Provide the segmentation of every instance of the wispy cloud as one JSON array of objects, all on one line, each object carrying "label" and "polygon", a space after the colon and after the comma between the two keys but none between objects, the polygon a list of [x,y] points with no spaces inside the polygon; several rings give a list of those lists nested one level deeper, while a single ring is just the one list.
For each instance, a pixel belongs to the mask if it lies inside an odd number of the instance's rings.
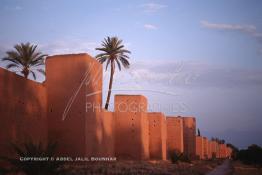
[{"label": "wispy cloud", "polygon": [[203,20],[200,22],[202,26],[208,28],[213,29],[230,30],[237,30],[247,32],[254,32],[256,29],[257,28],[253,25],[241,25],[231,24],[217,23],[213,23]]},{"label": "wispy cloud", "polygon": [[8,10],[12,10],[17,11],[15,10],[19,11],[17,10],[22,10],[23,8],[24,7],[18,5],[16,6],[5,6],[5,9]]},{"label": "wispy cloud", "polygon": [[240,32],[249,36],[250,37],[255,39],[259,44],[258,54],[260,55],[262,50],[262,32],[261,32],[257,30],[256,26],[252,25],[245,25],[235,24],[217,23],[212,23],[208,21],[204,20],[200,21],[201,26],[210,29],[218,30],[229,31],[233,31]]},{"label": "wispy cloud", "polygon": [[[240,88],[250,86],[257,86],[262,87],[262,83],[261,70],[253,70],[237,68],[233,68],[228,66],[220,66],[197,62],[188,61],[186,62],[176,62],[168,61],[164,63],[160,63],[156,61],[146,61],[138,63],[134,63],[128,71],[129,76],[123,76],[131,78],[128,81],[126,77],[123,81],[134,82],[142,86],[145,84],[149,84],[160,85],[164,87],[195,87],[219,87],[228,88],[233,87]],[[118,78],[122,79],[122,76]]]},{"label": "wispy cloud", "polygon": [[218,30],[238,31],[249,35],[255,38],[260,42],[262,43],[262,33],[258,31],[257,30],[256,26],[252,25],[246,25],[234,24],[216,23],[212,23],[208,21],[204,20],[203,20],[201,21],[200,22],[201,26],[205,27],[206,28]]},{"label": "wispy cloud", "polygon": [[46,44],[40,44],[39,46],[42,51],[50,55],[59,54],[64,54],[77,53],[86,52],[92,55],[95,54],[95,48],[99,46],[99,44],[95,42],[84,41],[76,39],[74,40],[62,40],[54,41],[50,43]]},{"label": "wispy cloud", "polygon": [[150,24],[144,24],[144,28],[148,30],[154,30],[158,29],[158,27],[154,25]]},{"label": "wispy cloud", "polygon": [[13,9],[18,10],[22,10],[23,8],[21,6],[17,6]]},{"label": "wispy cloud", "polygon": [[145,3],[147,4],[142,4],[141,7],[144,8],[145,13],[146,12],[153,13],[158,11],[167,7],[167,5],[160,4],[154,3]]}]

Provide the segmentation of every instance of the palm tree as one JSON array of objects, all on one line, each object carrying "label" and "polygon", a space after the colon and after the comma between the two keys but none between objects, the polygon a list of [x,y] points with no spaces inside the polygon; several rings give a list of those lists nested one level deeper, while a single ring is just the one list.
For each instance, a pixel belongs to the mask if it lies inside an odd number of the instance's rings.
[{"label": "palm tree", "polygon": [[114,73],[115,71],[115,64],[117,64],[120,71],[121,71],[121,64],[122,66],[123,64],[124,68],[129,68],[129,60],[128,62],[129,56],[126,55],[132,53],[128,50],[124,49],[124,45],[122,44],[122,40],[121,40],[116,37],[107,37],[102,42],[102,46],[101,48],[97,48],[95,49],[103,52],[97,55],[96,56],[97,59],[101,64],[106,63],[106,71],[110,63],[111,67],[110,78],[109,87],[106,103],[105,106],[106,111],[108,109],[111,93],[112,86]]},{"label": "palm tree", "polygon": [[41,52],[37,52],[36,49],[37,49],[37,45],[30,44],[29,42],[27,43],[16,44],[14,47],[15,50],[9,51],[6,52],[7,56],[4,58],[2,58],[2,61],[7,61],[10,63],[5,67],[8,69],[14,68],[18,69],[18,72],[21,72],[24,76],[27,79],[30,72],[32,74],[34,79],[36,79],[35,69],[39,72],[45,75],[45,71],[42,68],[38,67],[44,65],[44,60],[47,55],[42,54]]}]

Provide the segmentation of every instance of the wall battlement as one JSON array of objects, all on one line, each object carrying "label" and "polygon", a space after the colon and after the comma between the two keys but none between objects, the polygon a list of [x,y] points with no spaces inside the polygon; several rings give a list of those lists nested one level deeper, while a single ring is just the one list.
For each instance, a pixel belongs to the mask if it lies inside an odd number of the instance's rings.
[{"label": "wall battlement", "polygon": [[184,136],[183,131],[184,133],[183,126],[183,119],[180,117],[173,117],[169,116],[166,118],[167,124],[167,151],[169,155],[170,153],[170,152],[174,151],[174,150],[179,152],[182,153],[184,152]]},{"label": "wall battlement", "polygon": [[198,159],[204,159],[204,141],[203,137],[199,136],[196,136],[196,154],[198,157]]},{"label": "wall battlement", "polygon": [[[75,54],[71,55],[59,55],[48,57],[46,63],[46,82],[48,105],[48,135],[50,140],[61,140],[62,145],[60,149],[60,154],[69,154],[73,156],[85,155],[86,156],[93,156],[98,154],[99,150],[99,139],[98,134],[99,118],[99,114],[102,102],[102,65],[98,63],[95,59],[86,54]],[[93,108],[93,106],[97,106],[100,108]],[[91,94],[97,92],[97,94]]]},{"label": "wall battlement", "polygon": [[167,134],[166,123],[166,118],[164,114],[160,112],[151,112],[146,115],[148,115],[149,125],[149,147],[150,159],[153,159],[166,160],[166,152],[167,154],[166,145]]},{"label": "wall battlement", "polygon": [[144,160],[149,159],[149,125],[147,115],[147,101],[145,97],[141,95],[116,95],[115,98],[115,114],[114,112],[115,120],[115,153],[118,158],[123,159],[127,159]]},{"label": "wall battlement", "polygon": [[184,144],[184,152],[189,158],[194,159],[196,156],[196,123],[196,119],[193,117],[182,117],[183,121],[183,126]]}]

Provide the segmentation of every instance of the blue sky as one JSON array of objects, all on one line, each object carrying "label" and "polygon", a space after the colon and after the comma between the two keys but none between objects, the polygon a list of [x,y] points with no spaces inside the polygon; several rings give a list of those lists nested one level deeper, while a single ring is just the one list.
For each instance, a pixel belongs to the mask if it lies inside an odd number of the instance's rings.
[{"label": "blue sky", "polygon": [[[115,93],[142,93],[148,96],[150,104],[161,103],[165,108],[160,110],[169,115],[193,115],[197,117],[198,125],[205,135],[225,138],[240,147],[244,147],[252,143],[262,144],[262,130],[260,126],[262,122],[262,112],[261,108],[262,100],[262,1],[256,0],[222,0],[212,1],[204,0],[194,1],[158,0],[152,1],[134,0],[130,1],[108,0],[98,0],[94,1],[78,0],[0,0],[0,56],[4,56],[5,51],[11,49],[14,44],[29,41],[38,45],[41,50],[49,55],[56,54],[86,52],[94,56],[97,52],[94,50],[106,36],[117,36],[123,40],[128,49],[132,51],[131,68],[118,74],[114,85]],[[109,75],[106,72],[105,77],[104,89],[106,90]],[[166,108],[170,104],[174,106],[175,110],[171,110]],[[118,89],[131,89],[123,92]],[[43,77],[39,77],[39,81],[43,81]]]}]

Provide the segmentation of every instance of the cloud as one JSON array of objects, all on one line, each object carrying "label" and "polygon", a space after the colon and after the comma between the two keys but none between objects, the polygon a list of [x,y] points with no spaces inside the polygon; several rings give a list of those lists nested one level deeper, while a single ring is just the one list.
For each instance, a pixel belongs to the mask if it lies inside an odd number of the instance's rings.
[{"label": "cloud", "polygon": [[[84,40],[82,39],[75,39],[71,38],[73,39],[65,39],[52,41],[48,43],[40,44],[38,44],[39,48],[42,52],[47,54],[50,55],[63,54],[82,53],[87,53],[92,56],[94,56],[99,53],[98,52],[98,51],[94,49],[101,46],[101,44],[100,42]],[[131,45],[131,43],[126,42],[128,43],[123,43],[127,50]]]},{"label": "cloud", "polygon": [[150,24],[144,24],[144,28],[148,30],[154,30],[158,29],[157,26]]},{"label": "cloud", "polygon": [[211,23],[207,21],[204,21],[204,20],[200,22],[202,26],[206,27],[207,28],[213,29],[230,30],[237,30],[245,32],[254,32],[256,29],[256,27],[252,25],[235,25],[231,24],[217,23]]},{"label": "cloud", "polygon": [[160,4],[154,3],[145,3],[147,4],[142,4],[141,7],[144,8],[145,13],[146,12],[153,13],[158,11],[167,7],[167,5]]},{"label": "cloud", "polygon": [[18,5],[16,6],[12,6],[14,7],[9,6],[5,6],[5,9],[8,10],[12,10],[16,11],[24,9],[22,8],[24,7]]},{"label": "cloud", "polygon": [[[93,56],[97,54],[99,52],[94,49],[101,46],[100,42],[91,41],[80,39],[74,38],[71,38],[67,39],[63,39],[42,43],[30,43],[38,45],[38,50],[45,54],[52,55],[63,54],[82,53],[88,53],[88,54]],[[14,44],[8,43],[0,43],[0,58],[4,57],[5,56],[5,52],[9,50],[13,50]],[[131,43],[126,42],[128,43],[123,43],[127,49],[131,46]]]},{"label": "cloud", "polygon": [[[181,62],[157,60],[142,60],[139,62],[133,62],[130,68],[114,75],[113,95],[126,93],[131,94],[144,94],[148,99],[149,107],[149,111],[160,111],[168,115],[191,115],[196,117],[198,122],[198,127],[207,129],[207,136],[215,136],[220,137],[225,136],[221,133],[216,134],[213,132],[221,132],[227,129],[237,129],[244,130],[250,127],[255,129],[259,128],[258,123],[261,123],[261,107],[259,106],[262,102],[262,97],[261,93],[262,85],[262,70],[238,68],[232,68],[227,65],[221,66],[217,65],[191,61]],[[254,143],[261,143],[258,137],[252,140],[244,139],[240,142],[234,134],[231,139],[224,138],[238,145],[244,145]],[[109,76],[108,74],[102,83],[106,94],[108,88]],[[246,133],[246,136],[253,136]]]},{"label": "cloud", "polygon": [[20,10],[24,9],[20,6],[15,6],[14,10],[15,9],[16,10]]},{"label": "cloud", "polygon": [[42,51],[50,55],[59,54],[64,54],[79,53],[86,52],[90,54],[91,55],[95,54],[95,48],[99,46],[99,44],[95,42],[83,41],[84,40],[74,39],[72,40],[60,40],[54,41],[50,43],[46,44],[40,44],[39,47],[41,50]]},{"label": "cloud", "polygon": [[[193,88],[191,87],[200,88],[219,88],[233,88],[256,87],[262,87],[262,76],[261,78],[262,70],[253,70],[237,68],[233,68],[226,66],[219,66],[190,61],[186,62],[178,62],[166,61],[165,63],[161,63],[156,61],[143,61],[145,62],[135,63],[131,64],[131,68],[125,71],[126,76],[121,76],[116,78],[120,84],[128,82],[132,82],[140,87],[147,85],[154,84],[154,85],[169,88],[177,88],[181,87],[186,88]],[[123,80],[122,77],[126,77]]]},{"label": "cloud", "polygon": [[252,25],[244,25],[234,24],[216,23],[212,23],[205,20],[201,20],[203,21],[200,21],[201,26],[205,27],[206,28],[218,30],[236,31],[238,31],[246,34],[257,39],[261,44],[262,42],[262,33],[258,31],[257,30],[256,26]]},{"label": "cloud", "polygon": [[259,43],[259,47],[260,47],[257,52],[260,56],[261,55],[262,47],[262,32],[259,32],[256,27],[257,26],[251,25],[244,25],[234,24],[216,23],[212,23],[205,20],[201,20],[203,21],[200,21],[201,26],[205,27],[205,28],[217,30],[229,31],[233,31],[240,32],[247,35],[252,38],[253,38]]}]

